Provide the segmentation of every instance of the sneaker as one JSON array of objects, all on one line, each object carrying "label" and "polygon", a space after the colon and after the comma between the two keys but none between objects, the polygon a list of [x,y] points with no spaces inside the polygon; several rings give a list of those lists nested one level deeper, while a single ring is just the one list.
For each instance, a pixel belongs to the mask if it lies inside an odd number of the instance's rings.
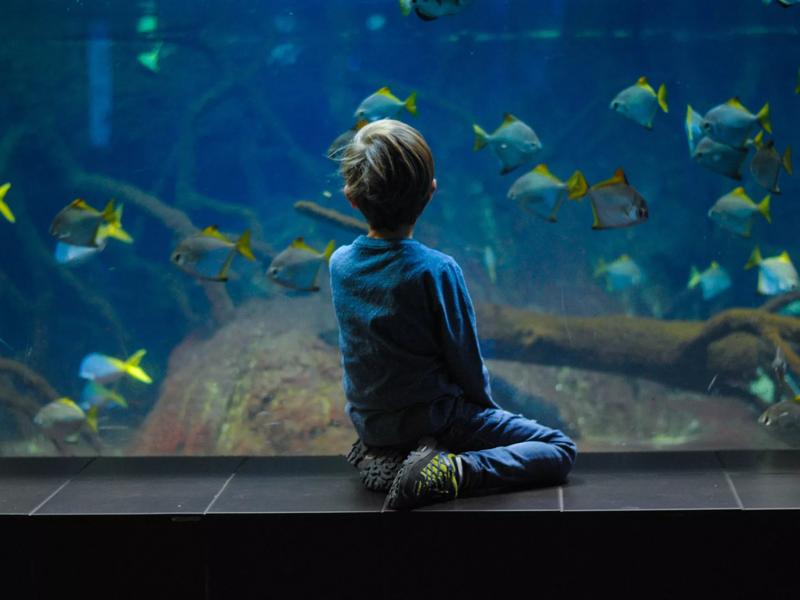
[{"label": "sneaker", "polygon": [[407,452],[393,449],[375,448],[368,447],[359,439],[354,444],[347,456],[348,462],[359,470],[362,483],[368,490],[384,493],[388,492],[393,481],[407,456]]},{"label": "sneaker", "polygon": [[420,441],[420,446],[410,454],[401,467],[390,488],[384,507],[396,510],[410,509],[439,501],[457,498],[462,478],[460,459],[456,454],[443,451],[437,448],[433,438],[426,438]]}]

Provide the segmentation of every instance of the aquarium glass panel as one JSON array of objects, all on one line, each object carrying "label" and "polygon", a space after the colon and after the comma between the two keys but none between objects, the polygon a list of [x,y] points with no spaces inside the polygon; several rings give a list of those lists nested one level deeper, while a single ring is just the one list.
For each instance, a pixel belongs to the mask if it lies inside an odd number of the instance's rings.
[{"label": "aquarium glass panel", "polygon": [[[669,1],[609,0],[129,0],[4,0],[0,30],[3,88],[0,99],[0,323],[0,456],[89,455],[344,455],[358,437],[347,411],[328,262],[331,252],[368,232],[364,215],[344,195],[339,161],[365,124],[388,117],[410,124],[424,136],[433,152],[437,187],[413,229],[413,240],[451,256],[459,266],[471,299],[495,403],[571,435],[582,452],[792,447],[800,443],[800,295],[798,285],[800,190],[791,149],[800,145],[800,8],[794,0]],[[429,366],[448,360],[433,352]]]}]

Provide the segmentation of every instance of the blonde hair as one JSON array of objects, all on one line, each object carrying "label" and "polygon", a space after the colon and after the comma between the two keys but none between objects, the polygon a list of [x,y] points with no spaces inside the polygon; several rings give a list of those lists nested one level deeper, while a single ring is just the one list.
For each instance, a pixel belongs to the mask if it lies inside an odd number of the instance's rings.
[{"label": "blonde hair", "polygon": [[340,170],[347,187],[348,196],[357,206],[374,229],[385,230],[396,230],[400,225],[413,225],[429,201],[434,174],[434,163],[430,148],[420,133],[411,126],[396,120],[384,119],[366,125],[357,132],[351,142],[344,150],[340,159]]}]

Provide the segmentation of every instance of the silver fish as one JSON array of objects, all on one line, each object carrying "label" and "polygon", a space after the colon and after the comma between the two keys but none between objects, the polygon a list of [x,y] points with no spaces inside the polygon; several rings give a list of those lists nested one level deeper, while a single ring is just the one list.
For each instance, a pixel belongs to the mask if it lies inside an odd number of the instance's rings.
[{"label": "silver fish", "polygon": [[180,242],[171,255],[172,262],[186,273],[203,280],[214,281],[226,281],[228,277],[228,272],[236,253],[240,254],[250,260],[255,259],[250,246],[250,229],[247,230],[235,241],[220,233],[215,226],[209,226],[199,232],[189,236]]},{"label": "silver fish", "polygon": [[393,94],[388,87],[383,87],[363,100],[353,115],[358,121],[363,120],[370,122],[385,118],[395,118],[405,109],[414,116],[417,116],[416,97],[416,92],[412,92],[405,100],[401,100]]},{"label": "silver fish", "polygon": [[565,199],[577,200],[587,193],[588,187],[583,174],[579,171],[575,171],[571,177],[565,182],[559,179],[549,171],[546,165],[540,164],[529,172],[517,179],[508,191],[508,198],[519,203],[521,207],[535,215],[548,220],[554,223],[561,205]]},{"label": "silver fish", "polygon": [[97,417],[98,407],[93,407],[87,414],[71,399],[64,397],[51,402],[40,409],[34,417],[34,422],[46,436],[53,440],[60,449],[63,442],[73,438],[86,426],[96,433],[97,429]]},{"label": "silver fish", "polygon": [[641,270],[637,263],[626,254],[624,254],[607,265],[601,258],[594,272],[594,277],[599,277],[604,276],[606,279],[606,290],[612,292],[618,292],[640,284],[643,278]]},{"label": "silver fish", "polygon": [[693,289],[700,285],[702,292],[703,300],[710,300],[728,289],[731,285],[731,280],[726,270],[713,260],[711,264],[704,272],[699,272],[696,267],[691,266],[690,278],[687,287]]},{"label": "silver fish", "polygon": [[532,159],[542,148],[542,144],[537,135],[531,127],[511,114],[505,113],[502,124],[490,135],[476,124],[472,125],[475,138],[473,149],[477,151],[488,145],[499,159],[502,164],[501,174],[506,174]]},{"label": "silver fish", "polygon": [[746,193],[743,187],[738,187],[732,191],[719,198],[709,210],[708,215],[711,219],[724,228],[743,237],[749,237],[751,233],[753,215],[757,213],[761,214],[767,222],[771,224],[770,206],[771,198],[768,194],[760,203],[756,204]]},{"label": "silver fish", "polygon": [[748,152],[747,148],[736,148],[716,141],[708,137],[704,137],[697,145],[692,155],[694,161],[708,169],[736,180],[741,180],[742,176],[741,171],[742,166],[747,156]]},{"label": "silver fish", "polygon": [[696,147],[703,137],[703,131],[700,125],[702,121],[702,116],[692,109],[691,105],[687,105],[687,112],[685,122],[685,129],[690,152],[690,156],[694,154]]},{"label": "silver fish", "polygon": [[613,177],[590,187],[588,192],[594,215],[593,229],[599,229],[620,228],[635,225],[644,221],[648,218],[648,209],[645,199],[630,185],[622,169],[617,169]]},{"label": "silver fish", "polygon": [[758,266],[759,272],[757,291],[765,295],[775,295],[797,289],[800,282],[798,274],[786,250],[776,257],[763,258],[758,247],[756,247],[744,267],[745,270]]},{"label": "silver fish", "polygon": [[788,145],[782,156],[778,152],[774,145],[774,140],[762,141],[762,131],[755,137],[754,144],[757,149],[750,165],[750,171],[758,184],[773,193],[781,193],[777,182],[782,168],[790,175],[793,174],[791,158],[791,149]]},{"label": "silver fish", "polygon": [[657,93],[648,82],[645,76],[641,76],[635,84],[621,91],[611,102],[610,108],[648,129],[652,129],[654,117],[659,107],[667,114],[668,110],[666,98],[666,87],[662,83]]},{"label": "silver fish", "polygon": [[335,247],[334,239],[330,241],[323,252],[318,252],[306,244],[302,237],[298,237],[285,249],[274,258],[267,269],[267,276],[273,281],[288,288],[300,291],[318,291],[317,279],[320,268],[323,263],[327,263]]},{"label": "silver fish", "polygon": [[772,133],[769,110],[769,103],[766,103],[758,113],[754,114],[744,107],[736,97],[709,110],[704,117],[701,123],[701,127],[705,133],[718,142],[734,147],[744,147],[758,128],[763,127],[768,133]]}]

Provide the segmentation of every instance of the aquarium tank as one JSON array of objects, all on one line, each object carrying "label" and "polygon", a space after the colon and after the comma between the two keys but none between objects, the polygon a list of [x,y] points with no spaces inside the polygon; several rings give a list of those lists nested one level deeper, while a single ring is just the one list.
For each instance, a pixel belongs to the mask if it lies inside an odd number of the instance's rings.
[{"label": "aquarium tank", "polygon": [[472,298],[494,398],[503,407],[569,433],[583,452],[785,448],[800,445],[800,295],[795,261],[800,261],[800,178],[793,172],[792,151],[800,139],[800,3],[793,0],[670,1],[598,0],[5,0],[0,24],[3,77],[0,114],[0,455],[342,455],[357,437],[347,416],[327,263],[331,250],[366,232],[366,222],[344,197],[336,159],[364,123],[386,117],[406,121],[426,136],[434,154],[438,189],[416,225],[414,239],[453,256],[461,266]]}]

